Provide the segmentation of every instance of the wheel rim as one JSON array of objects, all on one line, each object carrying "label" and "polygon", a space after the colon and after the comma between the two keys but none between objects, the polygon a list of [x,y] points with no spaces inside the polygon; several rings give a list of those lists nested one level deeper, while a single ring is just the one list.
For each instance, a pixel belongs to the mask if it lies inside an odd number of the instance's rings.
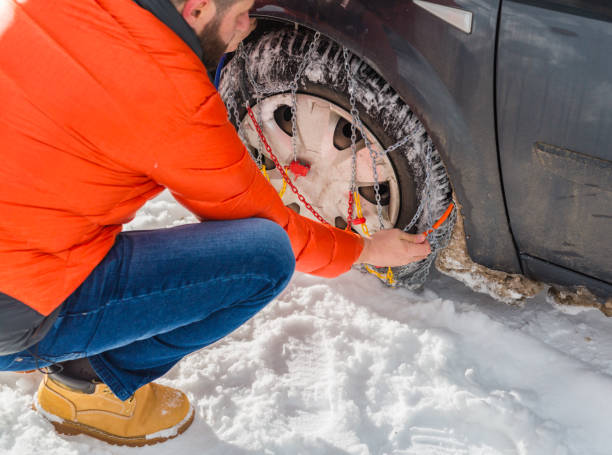
[{"label": "wheel rim", "polygon": [[[345,228],[348,212],[348,197],[352,174],[352,154],[350,138],[351,115],[343,108],[323,98],[305,94],[297,94],[297,161],[311,166],[307,176],[295,178],[293,174],[289,173],[292,180],[309,203],[331,224],[341,228]],[[253,108],[257,116],[261,118],[261,126],[268,142],[281,164],[286,166],[293,161],[291,122],[291,94],[278,94],[263,100]],[[358,136],[356,181],[363,214],[370,234],[380,229],[374,187],[373,164],[364,140]],[[382,201],[382,221],[385,229],[394,227],[400,211],[400,190],[393,166],[387,155],[376,158],[376,166]],[[259,137],[251,121],[246,116],[242,122],[244,137],[251,152],[256,156],[263,150],[263,158],[271,184],[280,192],[283,187],[283,180],[280,172],[275,167],[260,142]],[[307,218],[316,219],[304,206],[292,191],[286,190],[283,196],[283,202]],[[377,138],[366,127],[366,135],[376,151],[384,150]],[[355,225],[357,233],[365,237],[365,229]],[[358,217],[355,210],[352,217]]]}]

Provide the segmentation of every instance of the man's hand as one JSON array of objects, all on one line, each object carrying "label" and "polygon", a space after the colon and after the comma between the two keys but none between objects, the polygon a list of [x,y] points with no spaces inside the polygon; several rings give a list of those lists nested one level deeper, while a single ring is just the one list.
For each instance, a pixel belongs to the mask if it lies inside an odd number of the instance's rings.
[{"label": "man's hand", "polygon": [[243,30],[237,30],[228,44],[227,49],[226,47],[226,52],[234,52],[237,48],[240,42],[244,40],[257,26],[257,20],[254,18],[250,18],[248,27]]},{"label": "man's hand", "polygon": [[430,245],[425,234],[419,234],[415,235],[406,233],[398,229],[381,230],[376,233],[369,239],[365,239],[364,248],[356,263],[365,263],[377,266],[387,266],[392,267],[404,265],[412,262],[416,262],[426,258],[431,252]]}]

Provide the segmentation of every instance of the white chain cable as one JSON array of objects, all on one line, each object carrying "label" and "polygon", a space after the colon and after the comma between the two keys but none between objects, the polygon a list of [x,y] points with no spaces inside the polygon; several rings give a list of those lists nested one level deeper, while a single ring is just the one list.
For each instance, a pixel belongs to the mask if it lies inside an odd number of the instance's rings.
[{"label": "white chain cable", "polygon": [[298,162],[298,150],[297,141],[298,137],[297,118],[297,93],[300,81],[303,73],[310,63],[317,48],[320,37],[320,33],[316,32],[307,52],[301,64],[298,69],[294,78],[290,85],[291,95],[291,111],[292,133],[292,143],[293,161]]},{"label": "white chain cable", "polygon": [[[350,125],[351,129],[351,157],[352,155],[351,164],[351,179],[349,185],[349,194],[355,194],[357,191],[356,177],[357,169],[357,145],[356,123],[354,120],[353,110],[356,110],[356,101],[355,97],[354,86],[349,83],[348,87],[351,109],[351,113],[353,120]],[[347,78],[350,78],[347,64],[347,49],[343,47],[343,53],[345,64],[345,69],[347,72]]]},{"label": "white chain cable", "polygon": [[[359,112],[357,108],[354,93],[354,87],[355,81],[349,63],[350,59],[348,50],[343,48],[344,63],[347,74],[351,107],[351,114],[353,118],[353,122],[352,129],[356,124],[364,138],[372,161],[373,169],[373,175],[375,182],[374,188],[375,188],[378,213],[381,229],[383,229],[382,208],[376,161],[378,157],[378,153],[373,148],[371,143],[367,138],[365,127],[361,121]],[[429,199],[426,197],[422,197],[418,208],[410,223],[403,229],[406,232],[413,228],[421,217],[425,207],[425,202]],[[408,135],[380,153],[382,155],[390,153],[408,144],[413,138]],[[428,152],[425,158],[426,162],[425,169],[426,169],[425,190],[429,188],[429,183],[431,179],[431,175],[430,170],[432,166],[426,165],[431,161],[431,157]]]},{"label": "white chain cable", "polygon": [[[264,145],[262,139],[258,134],[257,160],[257,164],[260,169],[262,169],[264,165],[265,160],[264,159]],[[255,100],[257,108],[256,111],[256,118],[259,124],[263,126],[262,117],[262,99],[260,94],[256,94]]]},{"label": "white chain cable", "polygon": [[234,120],[238,136],[247,149],[247,150],[260,169],[261,169],[262,162],[261,164],[262,157],[260,154],[256,154],[252,153],[250,147],[248,147],[248,142],[244,134],[240,117],[240,113],[233,93],[230,93],[224,101],[227,107],[228,111],[228,117],[231,122],[233,113]]},{"label": "white chain cable", "polygon": [[[351,114],[353,121],[351,126],[352,132],[356,125],[359,129],[368,150],[372,163],[374,183],[375,197],[377,208],[377,212],[380,229],[384,229],[382,202],[377,165],[378,153],[374,150],[363,125],[361,121],[359,112],[356,105],[355,90],[355,80],[350,67],[350,57],[348,49],[343,46],[343,54],[345,70],[347,75],[347,82],[350,99],[351,110]],[[352,135],[351,139],[353,143],[357,139]],[[356,147],[352,147],[353,153],[356,153]],[[354,182],[351,187],[354,187]]]}]

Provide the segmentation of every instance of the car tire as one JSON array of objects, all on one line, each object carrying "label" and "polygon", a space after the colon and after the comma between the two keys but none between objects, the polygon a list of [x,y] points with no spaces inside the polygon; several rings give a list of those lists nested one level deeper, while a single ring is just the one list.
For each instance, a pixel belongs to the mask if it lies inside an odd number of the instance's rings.
[{"label": "car tire", "polygon": [[[452,192],[446,171],[434,144],[423,125],[410,108],[384,79],[360,58],[350,53],[350,66],[354,79],[354,94],[357,108],[364,126],[374,135],[382,147],[387,148],[409,136],[409,143],[388,154],[399,186],[399,211],[394,220],[394,228],[406,229],[422,204],[422,208],[409,231],[413,233],[426,231],[443,215],[452,200]],[[247,102],[252,106],[260,102],[257,93],[287,92],[315,37],[314,32],[304,28],[281,28],[257,33],[244,43],[244,47],[226,65],[221,76],[219,90],[230,111],[232,120],[237,127],[245,120]],[[321,35],[299,82],[298,93],[311,95],[325,99],[350,112],[349,80],[346,73],[342,46]],[[434,253],[425,261],[393,269],[400,283],[412,287],[423,282],[437,250],[446,246],[450,234],[449,229],[442,229],[429,237]]]}]

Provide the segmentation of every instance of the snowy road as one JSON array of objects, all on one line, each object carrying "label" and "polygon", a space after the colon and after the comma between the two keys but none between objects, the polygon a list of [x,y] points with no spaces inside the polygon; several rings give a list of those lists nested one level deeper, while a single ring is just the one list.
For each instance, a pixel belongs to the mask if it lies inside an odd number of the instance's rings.
[{"label": "snowy road", "polygon": [[[250,322],[217,344],[183,359],[161,382],[186,390],[196,409],[196,421],[183,436],[161,445],[135,449],[118,448],[84,437],[56,436],[51,425],[29,408],[41,375],[0,373],[0,454],[240,454],[461,454],[608,455],[612,453],[612,364],[612,321],[595,309],[564,310],[539,295],[520,308],[501,304],[484,295],[476,294],[454,280],[435,273],[421,293],[386,289],[374,277],[353,271],[333,281],[297,274],[285,292]],[[192,219],[165,196],[147,205],[130,227],[135,228],[168,226]]]}]

